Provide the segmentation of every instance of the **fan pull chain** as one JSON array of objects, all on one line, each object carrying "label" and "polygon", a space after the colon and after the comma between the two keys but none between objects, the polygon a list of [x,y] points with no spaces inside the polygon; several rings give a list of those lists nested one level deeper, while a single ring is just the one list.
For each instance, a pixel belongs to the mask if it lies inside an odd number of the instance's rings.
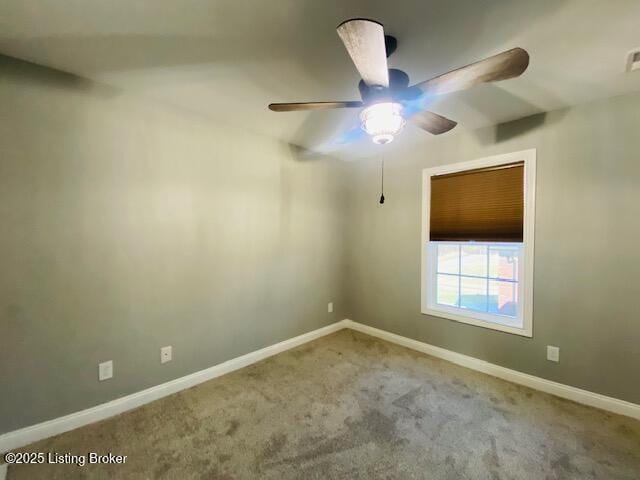
[{"label": "fan pull chain", "polygon": [[380,204],[384,204],[385,199],[384,194],[384,156],[382,157],[381,166],[381,194],[379,202]]}]

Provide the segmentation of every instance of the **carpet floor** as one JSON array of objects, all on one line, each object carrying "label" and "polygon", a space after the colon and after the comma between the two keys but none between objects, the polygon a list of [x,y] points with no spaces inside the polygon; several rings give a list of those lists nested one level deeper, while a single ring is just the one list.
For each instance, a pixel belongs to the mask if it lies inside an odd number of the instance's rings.
[{"label": "carpet floor", "polygon": [[515,479],[638,480],[640,476],[640,422],[587,407],[481,374],[351,330],[343,330],[261,362],[110,419],[33,444],[24,451],[82,454],[94,452],[128,455],[124,465],[56,465],[10,466],[8,480],[67,479],[209,479],[474,479]]}]

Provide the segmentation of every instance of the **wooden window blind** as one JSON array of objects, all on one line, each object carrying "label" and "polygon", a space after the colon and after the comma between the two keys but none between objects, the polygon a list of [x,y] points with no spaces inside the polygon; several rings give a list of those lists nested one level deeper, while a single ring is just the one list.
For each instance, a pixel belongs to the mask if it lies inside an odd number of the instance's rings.
[{"label": "wooden window blind", "polygon": [[430,241],[476,241],[523,242],[524,182],[524,161],[510,164],[440,175],[431,177],[430,220]]}]

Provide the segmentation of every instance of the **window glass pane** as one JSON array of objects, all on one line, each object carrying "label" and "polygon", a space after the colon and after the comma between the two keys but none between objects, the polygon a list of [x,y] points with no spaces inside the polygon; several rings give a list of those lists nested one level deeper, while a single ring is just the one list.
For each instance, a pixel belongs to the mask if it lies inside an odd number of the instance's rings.
[{"label": "window glass pane", "polygon": [[459,274],[459,245],[450,245],[444,244],[437,246],[438,262],[437,271],[440,273],[444,273]]},{"label": "window glass pane", "polygon": [[465,277],[461,277],[461,283],[460,306],[469,309],[482,312],[487,312],[487,279],[482,279]]},{"label": "window glass pane", "polygon": [[432,291],[436,296],[429,301],[436,310],[438,305],[458,311],[460,315],[476,318],[474,312],[483,313],[481,320],[516,327],[522,327],[518,302],[518,284],[520,272],[519,261],[523,246],[518,243],[429,242],[429,257],[437,266],[431,272],[431,280],[435,285]]},{"label": "window glass pane", "polygon": [[436,286],[437,293],[436,298],[437,296],[436,302],[441,305],[458,306],[459,302],[459,276],[445,275],[438,274]]},{"label": "window glass pane", "polygon": [[487,245],[463,245],[461,253],[461,274],[466,275],[480,276],[487,277]]},{"label": "window glass pane", "polygon": [[492,313],[504,315],[512,317],[517,317],[518,310],[517,305],[517,283],[493,280],[489,280],[489,313]]},{"label": "window glass pane", "polygon": [[504,279],[517,280],[518,262],[518,255],[519,247],[513,246],[501,246],[497,247],[491,246],[489,249],[489,263],[490,267],[489,276],[493,278],[499,278]]}]

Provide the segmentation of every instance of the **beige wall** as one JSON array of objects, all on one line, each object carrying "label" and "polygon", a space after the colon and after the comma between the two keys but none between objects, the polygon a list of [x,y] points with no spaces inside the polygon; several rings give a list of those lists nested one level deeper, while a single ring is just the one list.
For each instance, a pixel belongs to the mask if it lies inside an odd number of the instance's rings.
[{"label": "beige wall", "polygon": [[[284,143],[226,128],[183,112],[166,108],[78,78],[0,56],[0,300],[0,433],[5,432],[92,406],[173,379],[322,326],[347,316],[343,295],[345,198],[344,163],[330,160],[299,161]],[[116,377],[106,382],[97,382],[97,363],[112,358]],[[173,363],[159,364],[159,347],[173,345]],[[327,301],[335,301],[335,313],[327,314]]]},{"label": "beige wall", "polygon": [[[350,267],[348,279],[350,314],[354,320],[541,377],[634,402],[640,401],[640,95],[617,98],[533,117],[475,132],[462,130],[431,139],[426,145],[405,153],[387,156],[385,174],[386,205],[378,205],[379,161],[362,161],[353,166],[348,234]],[[508,334],[420,314],[420,254],[421,174],[422,168],[530,148],[537,148],[537,194],[535,230],[535,275],[533,339]],[[558,345],[561,350],[561,363],[546,362],[546,345]]]}]

